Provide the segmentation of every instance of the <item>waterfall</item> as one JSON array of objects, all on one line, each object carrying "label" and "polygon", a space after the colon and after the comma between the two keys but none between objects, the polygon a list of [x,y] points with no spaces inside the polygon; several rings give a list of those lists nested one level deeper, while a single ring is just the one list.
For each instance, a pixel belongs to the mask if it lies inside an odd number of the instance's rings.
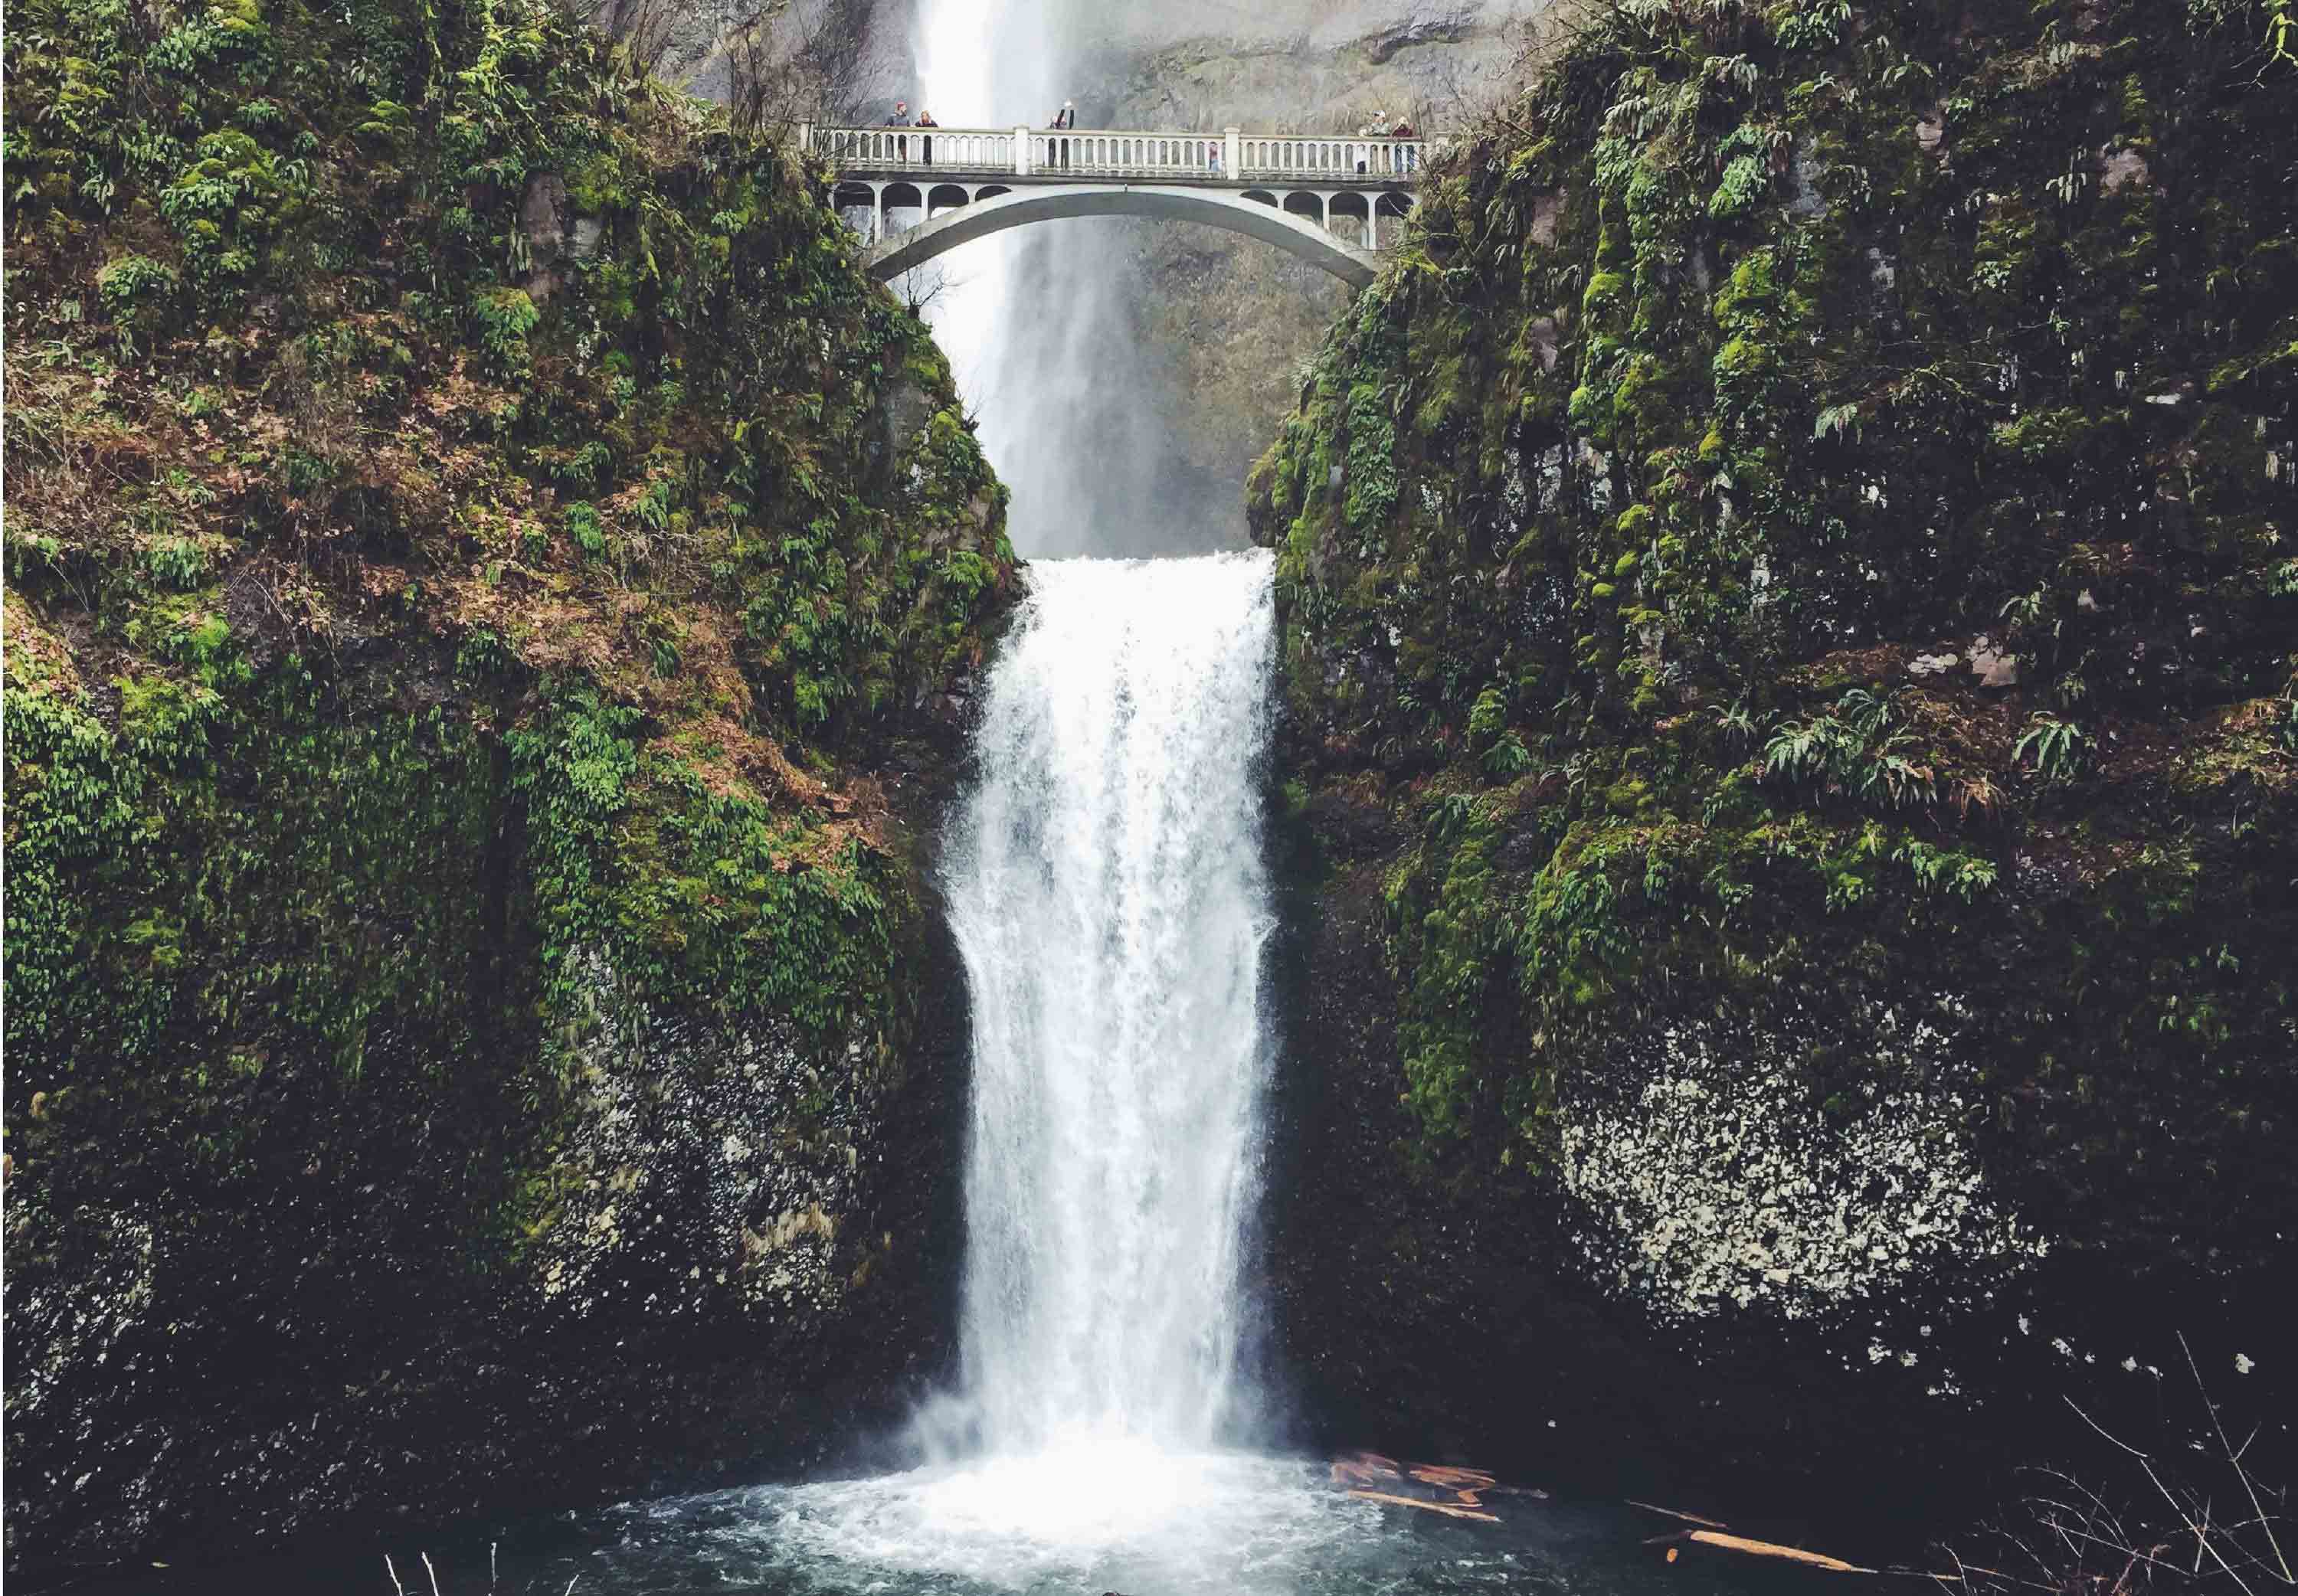
[{"label": "waterfall", "polygon": [[[1129,291],[1129,264],[1149,224],[1124,218],[1083,218],[985,238],[922,269],[919,275],[943,284],[928,313],[980,426],[982,443],[1000,478],[1013,490],[1009,533],[1027,558],[1153,553],[1243,540],[1210,532],[1205,493],[1173,467],[1175,447],[1163,410],[1174,397],[1161,388]],[[1118,19],[1079,0],[920,0],[914,44],[919,75],[912,108],[930,110],[943,126],[1047,127],[1064,99],[1086,95],[1079,113],[1090,120],[1105,107],[1086,92],[1097,43]],[[1236,516],[1233,500],[1211,512]]]},{"label": "waterfall", "polygon": [[980,775],[956,824],[946,876],[952,916],[972,988],[975,1080],[967,1185],[968,1255],[963,1327],[967,1399],[988,1450],[1007,1453],[1116,1439],[1174,1449],[1207,1446],[1233,1413],[1244,1315],[1240,1272],[1255,1182],[1268,1049],[1260,1011],[1261,949],[1271,926],[1255,768],[1267,732],[1266,686],[1273,629],[1269,557],[1253,553],[1181,560],[1038,563],[1018,627],[990,676],[977,746]]},{"label": "waterfall", "polygon": [[1043,561],[986,683],[974,781],[953,820],[940,873],[971,996],[974,1084],[966,1172],[962,1379],[919,1416],[920,1466],[897,1474],[761,1487],[655,1507],[613,1556],[638,1573],[707,1567],[712,1588],[765,1588],[798,1596],[1012,1596],[1154,1591],[1169,1596],[1352,1596],[1427,1588],[1397,1583],[1417,1555],[1411,1526],[1386,1526],[1374,1505],[1334,1487],[1327,1463],[1256,1449],[1246,1367],[1249,1252],[1272,1049],[1261,1012],[1261,963],[1275,919],[1264,861],[1258,769],[1269,732],[1274,627],[1271,557],[1257,552],[1176,559]]}]

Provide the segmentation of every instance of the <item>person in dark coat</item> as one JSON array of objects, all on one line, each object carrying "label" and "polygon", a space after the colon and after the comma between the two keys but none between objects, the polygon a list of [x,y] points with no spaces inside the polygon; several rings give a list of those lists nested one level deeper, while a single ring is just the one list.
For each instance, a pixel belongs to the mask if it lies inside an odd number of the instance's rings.
[{"label": "person in dark coat", "polygon": [[[910,124],[909,112],[906,102],[897,102],[895,111],[886,118],[884,125],[890,128],[907,128]],[[905,138],[899,138],[895,141],[899,158],[906,160],[908,153],[908,141]]]}]

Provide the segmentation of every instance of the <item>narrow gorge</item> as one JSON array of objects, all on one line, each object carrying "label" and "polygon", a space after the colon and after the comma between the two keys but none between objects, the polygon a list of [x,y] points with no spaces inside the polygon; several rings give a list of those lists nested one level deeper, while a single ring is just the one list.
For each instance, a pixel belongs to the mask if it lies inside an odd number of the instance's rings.
[{"label": "narrow gorge", "polygon": [[[2298,956],[2298,21],[2287,0],[1641,0],[1093,7],[1077,1],[21,0],[5,29],[4,1497],[7,1578],[29,1592],[1199,1593],[1727,1592],[1932,1578],[1962,1596],[2258,1596],[2290,1586]],[[927,178],[1019,129],[966,183],[1014,185],[1063,102],[1119,155],[1046,149],[1070,182],[1196,184],[1372,247],[1356,290],[1245,235],[1129,214],[1031,222],[886,284],[843,160],[819,128],[878,135]]]}]

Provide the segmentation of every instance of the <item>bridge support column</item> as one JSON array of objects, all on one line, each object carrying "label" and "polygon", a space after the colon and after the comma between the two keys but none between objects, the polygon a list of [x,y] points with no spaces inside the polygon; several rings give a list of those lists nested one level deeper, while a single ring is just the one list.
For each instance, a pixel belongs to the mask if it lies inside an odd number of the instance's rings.
[{"label": "bridge support column", "polygon": [[873,244],[882,241],[885,235],[886,219],[884,200],[885,186],[882,182],[870,184],[873,197],[872,241]]}]

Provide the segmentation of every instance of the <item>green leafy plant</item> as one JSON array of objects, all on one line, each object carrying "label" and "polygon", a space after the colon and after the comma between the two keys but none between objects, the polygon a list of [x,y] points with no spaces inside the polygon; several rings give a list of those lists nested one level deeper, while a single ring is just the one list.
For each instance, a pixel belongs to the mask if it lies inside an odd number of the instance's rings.
[{"label": "green leafy plant", "polygon": [[524,289],[500,286],[483,291],[475,298],[473,309],[482,346],[492,358],[497,370],[508,375],[524,370],[530,359],[526,337],[541,324],[541,313]]},{"label": "green leafy plant", "polygon": [[1764,749],[1763,774],[1895,807],[1933,803],[1938,798],[1938,779],[1931,765],[1914,757],[1919,740],[1901,727],[1890,696],[1860,687],[1847,690],[1828,713],[1782,724]]},{"label": "green leafy plant", "polygon": [[608,552],[608,544],[601,517],[595,507],[588,503],[580,502],[568,506],[565,513],[565,525],[576,547],[585,558],[595,558],[602,557]]},{"label": "green leafy plant", "polygon": [[2069,781],[2080,773],[2088,757],[2089,740],[2078,724],[2039,711],[2031,715],[2029,728],[2013,748],[2013,762],[2025,765],[2050,781]]},{"label": "green leafy plant", "polygon": [[97,275],[97,298],[114,319],[123,323],[140,322],[148,325],[158,322],[180,286],[180,279],[174,269],[142,254],[130,254],[111,263]]}]

